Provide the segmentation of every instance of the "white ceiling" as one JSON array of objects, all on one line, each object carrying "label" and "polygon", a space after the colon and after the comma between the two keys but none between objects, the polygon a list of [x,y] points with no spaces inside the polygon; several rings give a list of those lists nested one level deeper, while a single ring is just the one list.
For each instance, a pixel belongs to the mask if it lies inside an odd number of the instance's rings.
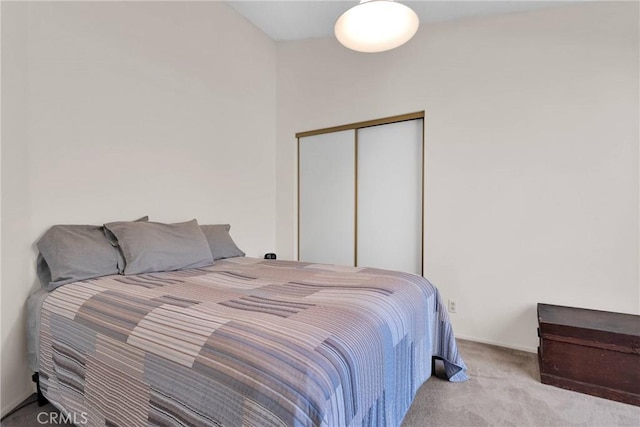
[{"label": "white ceiling", "polygon": [[[247,19],[273,39],[277,41],[324,37],[332,36],[335,22],[343,12],[358,4],[358,0],[347,1],[337,0],[264,0],[260,1],[246,0],[231,0],[226,2]],[[426,23],[448,21],[463,18],[522,12],[543,8],[561,6],[585,0],[563,1],[535,1],[517,0],[495,1],[446,1],[415,0],[402,2],[412,8],[419,15],[421,26]]]}]

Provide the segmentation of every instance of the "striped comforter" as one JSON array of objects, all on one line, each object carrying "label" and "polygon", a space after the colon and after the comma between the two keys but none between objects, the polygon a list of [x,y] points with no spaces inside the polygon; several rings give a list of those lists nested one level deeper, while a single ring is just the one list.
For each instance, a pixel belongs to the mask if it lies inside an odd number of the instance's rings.
[{"label": "striped comforter", "polygon": [[358,426],[362,425],[399,426],[421,384],[431,375],[431,356],[443,358],[450,381],[466,380],[465,366],[458,353],[448,317],[436,289],[422,277],[392,271],[234,257],[206,268],[130,276],[109,276],[67,284],[49,293],[41,307],[39,367],[43,394],[66,414],[84,415],[91,426]]}]

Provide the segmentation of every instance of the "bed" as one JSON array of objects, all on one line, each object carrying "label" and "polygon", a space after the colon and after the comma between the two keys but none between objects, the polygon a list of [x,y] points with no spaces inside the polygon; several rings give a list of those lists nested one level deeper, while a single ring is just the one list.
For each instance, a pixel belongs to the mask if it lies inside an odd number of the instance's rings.
[{"label": "bed", "polygon": [[466,381],[465,364],[458,353],[452,328],[437,289],[422,277],[393,271],[234,256],[217,260],[211,265],[168,271],[158,271],[135,274],[115,274],[74,281],[35,294],[29,299],[30,363],[39,376],[39,386],[45,398],[66,414],[82,414],[88,426],[399,426],[419,387],[431,376],[432,358],[442,359],[449,381]]}]

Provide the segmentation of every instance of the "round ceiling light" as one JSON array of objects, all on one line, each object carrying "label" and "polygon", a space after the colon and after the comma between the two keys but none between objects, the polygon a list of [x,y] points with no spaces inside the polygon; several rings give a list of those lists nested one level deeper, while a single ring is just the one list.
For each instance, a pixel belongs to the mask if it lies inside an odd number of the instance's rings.
[{"label": "round ceiling light", "polygon": [[335,34],[340,43],[353,50],[363,52],[381,52],[395,48],[405,43],[413,37],[419,27],[419,19],[417,15],[411,8],[391,0],[362,0],[359,4],[344,12],[337,21],[334,28]]}]

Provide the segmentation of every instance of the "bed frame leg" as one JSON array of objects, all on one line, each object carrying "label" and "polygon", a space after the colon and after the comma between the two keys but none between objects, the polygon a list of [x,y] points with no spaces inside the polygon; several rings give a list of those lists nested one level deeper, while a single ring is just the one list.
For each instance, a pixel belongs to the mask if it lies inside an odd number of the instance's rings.
[{"label": "bed frame leg", "polygon": [[32,376],[32,381],[36,383],[37,391],[37,398],[38,406],[43,406],[49,403],[42,393],[39,381],[39,373],[35,372]]},{"label": "bed frame leg", "polygon": [[446,378],[446,374],[445,373],[443,377],[443,375],[441,371],[439,376],[436,369],[438,369],[437,368],[436,364],[438,360],[443,360],[441,357],[437,356],[432,356],[431,363],[431,375],[436,377],[439,378]]}]

